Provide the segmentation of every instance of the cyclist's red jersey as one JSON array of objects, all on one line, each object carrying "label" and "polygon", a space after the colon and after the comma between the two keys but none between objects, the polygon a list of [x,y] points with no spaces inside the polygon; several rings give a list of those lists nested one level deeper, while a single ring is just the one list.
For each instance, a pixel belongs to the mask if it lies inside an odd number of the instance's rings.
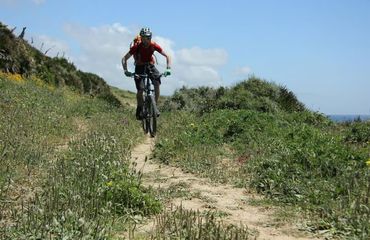
[{"label": "cyclist's red jersey", "polygon": [[142,65],[146,63],[150,63],[154,64],[154,60],[153,55],[154,51],[156,51],[160,53],[163,51],[161,47],[156,43],[154,42],[150,42],[150,43],[147,47],[142,43],[134,45],[131,47],[129,53],[133,55],[136,55],[136,65]]}]

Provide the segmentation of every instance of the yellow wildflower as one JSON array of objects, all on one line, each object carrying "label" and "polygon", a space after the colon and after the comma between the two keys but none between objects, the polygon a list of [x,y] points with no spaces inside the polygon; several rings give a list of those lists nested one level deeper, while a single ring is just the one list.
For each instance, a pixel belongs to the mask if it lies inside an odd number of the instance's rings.
[{"label": "yellow wildflower", "polygon": [[110,187],[114,184],[112,183],[114,182],[110,181],[106,183],[106,186]]},{"label": "yellow wildflower", "polygon": [[22,76],[23,75],[17,74],[7,73],[1,72],[0,77],[5,78],[9,80],[14,81],[19,83],[24,82],[24,80]]},{"label": "yellow wildflower", "polygon": [[24,81],[23,80],[23,79],[21,75],[19,74],[8,74],[8,78],[11,80],[18,82]]},{"label": "yellow wildflower", "polygon": [[367,166],[369,166],[370,168],[370,157],[366,162]]}]

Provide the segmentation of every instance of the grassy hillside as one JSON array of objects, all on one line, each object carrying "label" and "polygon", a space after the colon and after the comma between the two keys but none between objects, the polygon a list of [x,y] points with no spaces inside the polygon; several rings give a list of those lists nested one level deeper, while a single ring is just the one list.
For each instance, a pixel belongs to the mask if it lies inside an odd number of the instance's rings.
[{"label": "grassy hillside", "polygon": [[338,126],[322,115],[307,110],[290,91],[283,87],[253,77],[230,88],[217,88],[180,89],[162,105],[162,111],[168,110],[161,120],[160,132],[155,151],[155,157],[163,162],[180,166],[185,169],[220,182],[231,182],[240,187],[251,187],[265,195],[276,204],[294,206],[311,220],[310,230],[330,231],[335,234],[365,239],[369,237],[370,221],[369,201],[370,193],[370,168],[366,164],[370,155],[369,137],[370,123],[354,123]]},{"label": "grassy hillside", "polygon": [[[56,88],[36,78],[28,79],[16,74],[0,73],[0,154],[2,163],[0,169],[0,239],[122,239],[121,232],[133,232],[136,224],[142,217],[162,212],[162,206],[152,190],[145,188],[141,185],[141,175],[134,171],[129,161],[131,149],[143,138],[140,124],[134,118],[133,108],[118,107],[98,98],[93,98],[79,94],[67,88]],[[178,208],[171,211],[164,211],[159,217],[164,224],[158,224],[149,238],[162,239],[171,236],[181,238],[186,236],[199,239],[206,239],[217,236],[229,239],[248,239],[249,229],[221,225],[216,215],[211,212],[203,213]],[[134,98],[134,94],[114,89],[115,94],[120,97]],[[175,225],[182,225],[187,228],[179,229]]]},{"label": "grassy hillside", "polygon": [[102,100],[83,96],[67,89],[58,88],[30,79],[24,79],[17,75],[0,73],[0,154],[1,158],[0,173],[0,239],[44,239],[48,238],[59,239],[102,239],[110,235],[113,221],[124,223],[120,218],[137,214],[148,215],[159,211],[162,205],[140,183],[140,179],[129,165],[130,149],[141,138],[140,126],[132,117],[132,112],[108,103]]},{"label": "grassy hillside", "polygon": [[83,72],[77,69],[74,64],[69,62],[63,57],[56,57],[52,58],[45,55],[46,51],[42,52],[31,46],[28,42],[21,38],[17,37],[4,25],[0,21],[0,70],[7,73],[18,74],[28,77],[34,76],[42,81],[54,86],[59,87],[68,86],[76,91],[80,93],[86,94],[104,99],[114,104],[119,105],[118,101],[112,94],[109,87],[103,79],[95,74]]},{"label": "grassy hillside", "polygon": [[120,100],[120,102],[127,106],[132,107],[136,107],[136,93],[127,90],[123,90],[115,87],[111,87],[111,90],[115,97]]},{"label": "grassy hillside", "polygon": [[[138,122],[133,119],[136,97],[134,93],[112,88],[114,94],[87,94],[83,91],[77,91],[74,85],[57,84],[45,77],[44,73],[57,66],[59,61],[66,63],[65,78],[76,69],[63,59],[50,59],[37,52],[46,59],[32,74],[28,72],[18,73],[16,66],[10,71],[0,72],[0,156],[1,160],[0,171],[0,239],[115,239],[124,232],[133,232],[140,216],[148,216],[162,211],[162,203],[156,198],[157,193],[141,186],[141,175],[134,171],[129,161],[131,149],[139,142],[143,135]],[[222,236],[232,239],[246,239],[250,232],[245,228],[222,225],[214,214],[190,211],[179,208],[172,211],[163,212],[160,217],[169,224],[158,224],[149,238],[164,238],[170,235],[179,237],[196,235],[198,239],[207,239],[211,236]],[[23,55],[13,55],[11,63],[16,65]],[[51,79],[58,79],[58,72],[50,71],[47,76]],[[186,229],[179,231],[174,225],[187,223]],[[88,73],[81,73],[83,77],[92,79],[95,75]],[[9,66],[6,58],[4,68]],[[118,99],[122,101],[123,105],[119,103]],[[21,40],[12,39],[17,42]]]}]

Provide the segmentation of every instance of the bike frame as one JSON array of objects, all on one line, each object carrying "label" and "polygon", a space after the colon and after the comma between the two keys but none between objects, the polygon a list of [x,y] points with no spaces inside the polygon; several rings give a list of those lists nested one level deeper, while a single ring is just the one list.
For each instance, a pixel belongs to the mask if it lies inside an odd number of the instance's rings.
[{"label": "bike frame", "polygon": [[[146,72],[147,67],[145,67],[145,69],[144,74],[135,74],[135,77],[139,78],[144,83],[143,100],[144,106],[143,104],[142,115],[142,126],[145,134],[150,133],[151,137],[155,137],[157,129],[157,116],[159,112],[156,104],[155,97],[155,91],[152,83],[148,73],[146,73],[147,71]],[[163,74],[159,75],[163,77]]]},{"label": "bike frame", "polygon": [[[143,108],[141,113],[142,119],[142,126],[145,134],[151,133],[150,134],[151,137],[155,137],[157,129],[157,117],[159,116],[159,112],[156,104],[155,97],[155,91],[152,85],[153,85],[150,78],[152,74],[151,70],[152,69],[148,68],[149,64],[145,64],[144,70],[144,74],[134,74],[130,76],[143,82],[144,87],[143,92]],[[158,77],[162,77],[162,76],[166,77],[165,73],[161,73]],[[149,69],[149,73],[147,70]]]}]

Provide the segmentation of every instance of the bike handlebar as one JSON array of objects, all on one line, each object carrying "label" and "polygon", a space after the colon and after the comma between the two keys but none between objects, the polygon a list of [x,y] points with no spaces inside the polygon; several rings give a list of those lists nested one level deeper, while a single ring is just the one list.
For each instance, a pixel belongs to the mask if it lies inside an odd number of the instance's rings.
[{"label": "bike handlebar", "polygon": [[[144,78],[148,77],[148,74],[134,74],[129,77],[133,78],[137,77],[140,78]],[[162,73],[158,76],[160,77],[165,76],[163,77],[168,77],[163,73]]]}]

